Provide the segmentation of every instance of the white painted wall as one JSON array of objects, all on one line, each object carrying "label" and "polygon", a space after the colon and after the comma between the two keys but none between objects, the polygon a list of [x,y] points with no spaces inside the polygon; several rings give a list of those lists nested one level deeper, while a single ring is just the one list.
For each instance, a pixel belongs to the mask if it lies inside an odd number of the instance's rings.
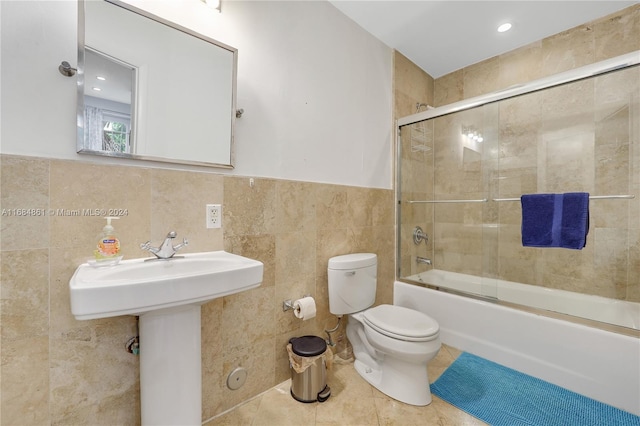
[{"label": "white painted wall", "polygon": [[[222,15],[209,9],[200,0],[127,0],[132,4],[237,48],[239,52],[238,71],[238,106],[246,112],[236,123],[235,170],[216,172],[378,188],[392,188],[392,50],[359,27],[326,1],[225,1]],[[0,4],[2,53],[1,69],[2,89],[0,153],[68,159],[79,159],[104,163],[113,162],[150,166],[150,163],[76,155],[76,79],[63,77],[56,69],[62,60],[76,64],[77,5],[75,1],[17,1],[2,0]],[[153,166],[203,170],[192,167],[158,164]]]}]

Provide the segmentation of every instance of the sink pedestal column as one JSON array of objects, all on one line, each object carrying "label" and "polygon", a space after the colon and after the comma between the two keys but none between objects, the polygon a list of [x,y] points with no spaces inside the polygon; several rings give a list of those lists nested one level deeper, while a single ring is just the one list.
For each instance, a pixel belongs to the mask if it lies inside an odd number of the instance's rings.
[{"label": "sink pedestal column", "polygon": [[139,316],[140,362],[141,414],[142,425],[202,425],[201,342],[201,306],[184,305],[176,307],[151,311]]}]

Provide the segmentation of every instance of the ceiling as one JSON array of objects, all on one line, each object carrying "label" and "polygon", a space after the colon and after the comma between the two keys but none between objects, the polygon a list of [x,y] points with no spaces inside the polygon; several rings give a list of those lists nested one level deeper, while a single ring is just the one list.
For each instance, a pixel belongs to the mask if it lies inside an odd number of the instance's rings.
[{"label": "ceiling", "polygon": [[[602,1],[542,1],[458,1],[454,0],[442,1],[416,0],[412,1],[390,0],[329,0],[334,6],[388,46],[397,50],[435,78],[451,72],[609,14],[639,2],[610,0]],[[512,22],[512,30],[498,34],[497,27],[504,22]]]}]

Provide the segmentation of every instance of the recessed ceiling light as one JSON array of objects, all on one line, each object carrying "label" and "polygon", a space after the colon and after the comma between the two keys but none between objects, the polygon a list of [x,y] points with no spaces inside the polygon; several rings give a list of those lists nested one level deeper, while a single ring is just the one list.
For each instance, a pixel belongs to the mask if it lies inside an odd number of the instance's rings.
[{"label": "recessed ceiling light", "polygon": [[101,88],[97,87],[93,87],[92,90],[97,91],[101,91]]},{"label": "recessed ceiling light", "polygon": [[105,81],[106,79],[106,78],[102,76],[98,76],[95,78],[101,81]]},{"label": "recessed ceiling light", "polygon": [[510,23],[503,23],[505,24],[501,24],[497,29],[498,32],[505,32],[511,29],[512,28],[512,24]]}]

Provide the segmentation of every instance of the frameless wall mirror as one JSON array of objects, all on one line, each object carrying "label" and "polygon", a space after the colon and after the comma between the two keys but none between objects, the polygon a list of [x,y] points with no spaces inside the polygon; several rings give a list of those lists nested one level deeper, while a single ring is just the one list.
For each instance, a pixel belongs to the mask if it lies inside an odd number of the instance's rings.
[{"label": "frameless wall mirror", "polygon": [[236,114],[235,97],[237,50],[117,0],[85,1],[79,0],[78,105],[78,153],[220,167],[233,168],[233,130]]}]

